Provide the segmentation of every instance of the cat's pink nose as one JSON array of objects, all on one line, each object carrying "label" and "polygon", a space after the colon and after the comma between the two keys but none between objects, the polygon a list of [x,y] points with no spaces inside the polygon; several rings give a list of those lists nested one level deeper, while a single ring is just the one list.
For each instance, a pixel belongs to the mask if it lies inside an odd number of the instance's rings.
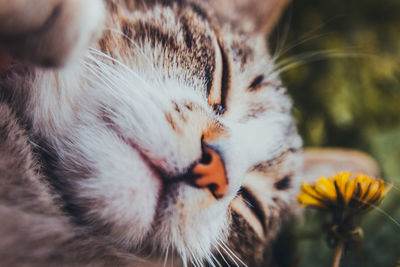
[{"label": "cat's pink nose", "polygon": [[216,198],[221,198],[226,192],[228,188],[228,180],[226,175],[225,168],[223,161],[220,154],[212,148],[208,147],[204,147],[203,152],[203,156],[201,160],[192,168],[192,173],[195,178],[194,185],[201,188],[208,188],[211,192]]}]

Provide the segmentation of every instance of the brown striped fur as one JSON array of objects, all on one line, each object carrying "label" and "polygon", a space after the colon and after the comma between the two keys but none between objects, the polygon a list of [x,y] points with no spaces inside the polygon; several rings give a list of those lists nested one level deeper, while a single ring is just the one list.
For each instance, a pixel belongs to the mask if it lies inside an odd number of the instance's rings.
[{"label": "brown striped fur", "polygon": [[[147,265],[134,257],[146,255],[153,249],[149,243],[138,249],[135,244],[121,245],[111,238],[115,235],[125,236],[119,228],[116,234],[114,221],[104,221],[90,212],[107,210],[107,198],[77,198],[78,187],[75,179],[87,180],[96,170],[85,163],[87,159],[81,155],[82,164],[71,163],[70,170],[59,166],[63,161],[56,145],[50,139],[82,121],[62,121],[62,114],[75,111],[73,117],[85,112],[79,104],[79,100],[91,99],[90,95],[80,91],[64,95],[62,71],[71,67],[77,58],[83,57],[82,47],[92,44],[100,51],[135,71],[142,73],[145,81],[176,79],[190,87],[200,88],[209,106],[216,114],[211,116],[206,108],[194,102],[171,102],[169,109],[164,111],[164,118],[174,134],[182,137],[182,143],[187,139],[189,126],[198,123],[201,127],[202,142],[214,142],[235,137],[235,133],[224,120],[244,126],[274,113],[285,122],[269,146],[277,145],[265,158],[251,163],[241,184],[243,189],[233,193],[227,214],[226,241],[232,252],[250,266],[265,266],[270,260],[271,243],[285,218],[297,208],[294,199],[301,173],[300,141],[290,117],[291,104],[266,49],[265,37],[287,2],[274,0],[229,1],[171,0],[105,0],[105,14],[103,31],[99,33],[99,27],[75,27],[83,12],[71,12],[80,8],[80,2],[75,0],[40,1],[36,8],[44,7],[54,12],[43,13],[43,17],[55,16],[49,26],[42,24],[38,34],[22,27],[22,43],[15,47],[14,36],[8,41],[0,40],[0,46],[18,61],[7,73],[3,74],[0,95],[0,180],[0,251],[1,265],[38,266],[64,266],[77,265],[100,266]],[[178,200],[180,187],[175,184],[161,188],[178,194],[167,200],[162,205],[183,206]],[[99,110],[101,121],[114,131],[111,113],[119,107]],[[214,255],[222,264],[226,261],[233,265],[236,260],[225,250],[220,248],[221,254],[213,250]],[[55,97],[56,106],[48,106],[39,99],[46,93]],[[54,78],[47,81],[51,88],[35,88],[49,71]],[[67,64],[59,73],[40,69],[35,65],[58,66]],[[192,212],[200,212],[212,204],[214,199],[207,199]],[[154,77],[145,64],[150,59],[152,68],[159,70],[160,77]],[[150,261],[159,261],[165,256],[157,249]],[[162,222],[163,215],[155,219],[154,226],[162,228]],[[10,35],[7,28],[0,27],[0,36]],[[104,60],[108,65],[118,67],[117,61]],[[59,119],[45,116],[61,113]],[[62,136],[64,141],[71,143],[70,136]],[[68,42],[60,44],[64,37],[67,41],[75,40],[76,44]],[[156,210],[168,209],[160,204]],[[19,20],[14,20],[15,25],[24,24]],[[98,36],[97,44],[92,42],[94,36]],[[20,9],[8,12],[28,12]],[[57,6],[65,7],[54,13]],[[82,78],[76,74],[72,80]],[[74,27],[68,28],[68,20]],[[65,102],[68,108],[63,110]],[[253,129],[248,129],[250,136]]]}]

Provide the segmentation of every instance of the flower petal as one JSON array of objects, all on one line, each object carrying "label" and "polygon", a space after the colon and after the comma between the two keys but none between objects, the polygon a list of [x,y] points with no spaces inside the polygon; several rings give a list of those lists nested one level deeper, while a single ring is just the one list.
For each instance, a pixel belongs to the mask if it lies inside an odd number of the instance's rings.
[{"label": "flower petal", "polygon": [[[390,191],[393,186],[393,183],[387,183],[387,184],[382,191],[382,197],[383,197],[388,193],[386,192]],[[382,181],[383,183],[385,182],[383,181]]]},{"label": "flower petal", "polygon": [[299,203],[303,206],[311,206],[320,207],[324,208],[325,206],[322,202],[306,193],[302,193],[296,197]]},{"label": "flower petal", "polygon": [[344,200],[346,205],[349,204],[349,203],[353,196],[356,188],[356,184],[354,179],[350,181],[349,180],[346,184],[346,187],[344,195]]},{"label": "flower petal", "polygon": [[344,196],[346,191],[346,186],[348,182],[349,178],[351,175],[351,173],[349,172],[343,172],[334,175],[334,180],[335,180],[337,185],[340,190],[341,195]]},{"label": "flower petal", "polygon": [[348,209],[350,213],[363,211],[364,212],[368,210],[372,207],[378,205],[392,186],[392,184],[387,184],[381,179],[371,178],[363,174],[358,174],[353,178],[351,179],[352,174],[349,172],[342,172],[328,178],[324,177],[309,185],[304,182],[301,187],[302,193],[298,195],[297,200],[304,206],[311,206],[329,209],[334,209],[334,212],[337,212],[337,208]]},{"label": "flower petal", "polygon": [[301,190],[305,193],[306,193],[315,198],[321,199],[321,195],[320,195],[315,191],[314,186],[306,184],[307,183],[303,182],[301,188]]},{"label": "flower petal", "polygon": [[361,198],[365,198],[364,197],[368,190],[372,179],[367,176],[362,174],[360,175],[359,175],[355,178],[357,183],[359,184],[361,189],[360,196]]},{"label": "flower petal", "polygon": [[336,190],[333,179],[327,179],[324,177],[323,177],[316,182],[314,188],[317,193],[322,196],[326,199],[328,199],[333,202],[335,203],[337,198]]},{"label": "flower petal", "polygon": [[371,201],[373,199],[381,192],[383,188],[382,187],[383,181],[381,180],[373,179],[375,180],[371,180],[368,192],[366,194],[363,198],[364,201],[367,202]]}]

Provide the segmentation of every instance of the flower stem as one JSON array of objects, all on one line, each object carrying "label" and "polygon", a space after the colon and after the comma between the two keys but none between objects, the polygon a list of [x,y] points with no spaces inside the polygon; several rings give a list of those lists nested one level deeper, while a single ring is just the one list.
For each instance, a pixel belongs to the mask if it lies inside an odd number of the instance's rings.
[{"label": "flower stem", "polygon": [[334,256],[332,264],[332,267],[339,267],[340,261],[343,253],[344,247],[344,242],[340,240],[336,247],[334,252]]}]

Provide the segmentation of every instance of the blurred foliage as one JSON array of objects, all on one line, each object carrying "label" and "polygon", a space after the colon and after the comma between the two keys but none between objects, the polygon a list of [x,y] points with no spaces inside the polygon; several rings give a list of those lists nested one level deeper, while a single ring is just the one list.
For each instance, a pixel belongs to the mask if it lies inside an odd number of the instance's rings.
[{"label": "blurred foliage", "polygon": [[[326,1],[308,0],[293,2],[286,12],[281,23],[271,37],[270,46],[272,53],[278,57],[283,79],[294,101],[294,113],[297,119],[299,130],[306,146],[330,146],[356,148],[371,154],[380,164],[385,179],[394,182],[395,186],[379,208],[364,217],[363,224],[365,239],[362,248],[353,248],[343,259],[341,266],[395,266],[400,257],[400,150],[400,0],[348,0]],[[277,258],[281,266],[329,266],[332,259],[332,252],[326,243],[320,229],[324,218],[312,211],[307,211],[305,216],[290,225],[277,242]]]}]

